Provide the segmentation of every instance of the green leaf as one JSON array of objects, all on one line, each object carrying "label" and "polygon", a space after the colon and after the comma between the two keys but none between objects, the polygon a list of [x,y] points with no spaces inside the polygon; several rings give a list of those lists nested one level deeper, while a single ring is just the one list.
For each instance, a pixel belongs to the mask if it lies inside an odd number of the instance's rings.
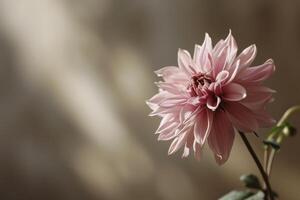
[{"label": "green leaf", "polygon": [[260,191],[255,194],[245,199],[246,200],[264,200],[265,195],[264,194],[262,191]]},{"label": "green leaf", "polygon": [[256,178],[258,177],[252,174],[247,174],[249,175],[242,175],[240,178],[241,181],[245,183],[245,187],[256,189],[262,189],[262,187],[258,178]]},{"label": "green leaf", "polygon": [[283,124],[279,126],[276,126],[271,128],[270,133],[278,132],[282,130],[286,125],[286,123]]},{"label": "green leaf", "polygon": [[249,197],[253,195],[254,194],[253,192],[248,190],[244,191],[235,191],[235,190],[230,192],[224,196],[218,199],[221,200],[244,200]]}]

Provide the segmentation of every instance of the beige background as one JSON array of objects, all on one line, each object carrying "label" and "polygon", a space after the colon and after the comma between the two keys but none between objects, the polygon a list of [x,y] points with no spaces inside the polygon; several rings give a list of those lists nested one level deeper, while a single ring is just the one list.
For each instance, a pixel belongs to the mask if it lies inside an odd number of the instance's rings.
[{"label": "beige background", "polygon": [[[215,42],[228,34],[231,28],[240,48],[244,48],[253,43],[257,43],[258,55],[255,63],[259,64],[271,57],[275,60],[277,72],[266,84],[277,90],[276,100],[268,109],[277,119],[289,105],[300,103],[299,65],[300,51],[300,1],[286,0],[230,0],[226,1],[208,0],[150,0],[0,0],[0,198],[7,200],[96,200],[100,199],[179,200],[205,200],[216,199],[231,189],[241,187],[238,176],[246,172],[258,173],[248,153],[237,136],[230,160],[221,168],[215,163],[210,152],[206,151],[202,160],[198,163],[192,158],[181,160],[179,154],[168,158],[167,151],[169,143],[158,143],[153,133],[158,125],[159,119],[147,117],[149,110],[143,101],[158,91],[152,82],[158,80],[152,72],[165,65],[176,64],[177,48],[192,50],[194,43],[201,43],[205,32],[209,33]],[[274,189],[278,191],[283,200],[299,200],[300,169],[299,147],[300,137],[297,136],[285,142],[282,149],[276,158],[272,181]],[[252,136],[251,141],[256,145],[257,151],[261,153],[260,142]],[[293,118],[293,122],[299,129],[299,116]]]}]

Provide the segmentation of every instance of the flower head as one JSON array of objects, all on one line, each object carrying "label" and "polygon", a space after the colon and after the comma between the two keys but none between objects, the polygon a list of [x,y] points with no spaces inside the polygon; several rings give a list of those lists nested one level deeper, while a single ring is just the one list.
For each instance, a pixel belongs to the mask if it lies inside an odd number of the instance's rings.
[{"label": "flower head", "polygon": [[222,164],[228,159],[233,143],[236,130],[247,132],[257,131],[258,127],[269,127],[274,121],[266,112],[265,107],[272,99],[272,94],[274,91],[262,85],[262,81],[266,79],[275,71],[274,61],[270,59],[258,66],[250,67],[256,55],[256,46],[252,45],[245,49],[237,56],[237,46],[235,40],[230,32],[225,40],[220,40],[213,48],[210,36],[206,34],[202,46],[196,44],[193,57],[185,50],[179,49],[178,54],[178,66],[169,66],[156,71],[156,74],[164,80],[157,83],[159,90],[158,94],[154,95],[147,103],[152,110],[149,116],[158,116],[162,118],[161,122],[156,132],[159,135],[157,140],[173,140],[170,146],[168,154],[172,154],[183,147],[183,157],[187,157],[190,152],[194,152],[195,158],[200,159],[202,147],[207,142],[214,155],[218,164]]}]

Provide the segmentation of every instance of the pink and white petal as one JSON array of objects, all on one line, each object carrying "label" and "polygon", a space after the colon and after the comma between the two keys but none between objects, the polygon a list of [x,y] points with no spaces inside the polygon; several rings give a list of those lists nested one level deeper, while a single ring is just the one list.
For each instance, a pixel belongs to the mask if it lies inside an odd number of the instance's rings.
[{"label": "pink and white petal", "polygon": [[242,72],[241,72],[239,80],[244,82],[251,83],[255,83],[260,82],[270,77],[275,70],[275,66],[273,61],[272,59],[268,59],[264,64],[254,67],[250,67],[245,70]]},{"label": "pink and white petal", "polygon": [[192,61],[192,59],[189,52],[185,50],[181,49],[179,49],[178,52],[178,63],[179,67],[188,77],[192,76],[195,72],[195,70],[191,67],[193,66]]},{"label": "pink and white petal", "polygon": [[163,79],[163,80],[169,83],[186,84],[189,80],[188,76],[184,73],[177,67],[173,66],[166,66],[168,67],[164,67],[154,72],[158,75],[157,76],[164,78]]},{"label": "pink and white petal", "polygon": [[272,100],[272,96],[275,91],[269,88],[259,85],[254,85],[250,86],[246,86],[247,93],[247,97],[240,102],[247,107],[252,110],[259,110],[263,109],[266,105],[268,103]]},{"label": "pink and white petal", "polygon": [[189,104],[186,104],[185,107],[188,107],[184,109],[189,111],[186,113],[182,113],[181,111],[179,118],[180,116],[180,122],[183,124],[192,124],[190,123],[194,124],[194,122],[199,113],[205,108],[201,106],[195,107]]},{"label": "pink and white petal", "polygon": [[182,107],[181,108],[179,114],[179,120],[181,124],[184,124],[193,114],[197,108],[197,107],[194,106],[190,104],[187,104]]},{"label": "pink and white petal", "polygon": [[194,155],[195,159],[199,161],[201,157],[202,147],[200,144],[195,141],[194,141],[193,145]]},{"label": "pink and white petal", "polygon": [[195,44],[194,51],[193,59],[195,63],[195,64],[199,64],[201,49],[201,45]]},{"label": "pink and white petal", "polygon": [[186,87],[182,85],[178,84],[171,83],[165,82],[161,82],[162,81],[158,82],[155,82],[155,83],[158,87],[160,89],[164,91],[166,91],[172,94],[178,95],[183,94],[187,93],[186,92]]},{"label": "pink and white petal", "polygon": [[167,108],[170,107],[182,106],[186,103],[188,99],[184,96],[178,96],[180,95],[176,96],[170,97],[159,103],[159,106]]},{"label": "pink and white petal", "polygon": [[182,107],[183,106],[169,107],[162,107],[157,105],[155,109],[153,109],[153,111],[148,115],[151,116],[163,116],[167,114],[174,113],[179,113]]},{"label": "pink and white petal", "polygon": [[169,93],[164,91],[160,92],[156,94],[148,100],[145,102],[148,104],[158,104],[169,96]]},{"label": "pink and white petal", "polygon": [[218,107],[221,102],[221,98],[219,96],[211,95],[207,98],[207,102],[206,104],[209,109],[213,111],[215,111]]},{"label": "pink and white petal", "polygon": [[196,44],[194,50],[193,60],[195,65],[195,69],[197,73],[201,72],[201,66],[200,68],[201,64],[200,62],[201,56],[202,47],[200,45]]},{"label": "pink and white petal", "polygon": [[244,100],[251,101],[260,101],[261,99],[265,99],[265,98],[273,95],[276,91],[264,86],[260,85],[246,85],[247,94],[247,98]]},{"label": "pink and white petal", "polygon": [[208,51],[205,61],[205,64],[200,68],[202,68],[202,72],[206,74],[209,74],[210,75],[213,69],[214,63],[212,56]]},{"label": "pink and white petal", "polygon": [[225,69],[226,69],[230,71],[230,68],[232,64],[233,63],[237,53],[237,49],[238,50],[236,42],[234,38],[231,33],[231,30],[230,30],[228,35],[226,39],[225,40],[226,45],[229,47],[229,50],[227,58],[227,65]]},{"label": "pink and white petal", "polygon": [[247,94],[246,90],[242,85],[235,83],[230,83],[226,85],[222,88],[223,90],[223,94],[222,99],[224,99],[228,101],[239,101],[246,98]]},{"label": "pink and white petal", "polygon": [[180,149],[186,142],[187,141],[187,137],[189,133],[193,127],[192,125],[190,126],[186,126],[179,132],[181,132],[174,140],[171,144],[168,152],[169,155],[174,153]]},{"label": "pink and white petal", "polygon": [[254,113],[256,114],[256,118],[258,122],[260,127],[265,128],[267,128],[273,126],[276,122],[276,120],[270,116],[267,112],[263,110],[263,111],[258,112]]},{"label": "pink and white petal", "polygon": [[173,122],[170,126],[165,128],[165,129],[160,131],[158,138],[158,141],[162,141],[160,140],[165,141],[170,140],[176,137],[177,135],[176,136],[176,131],[178,127],[178,123]]},{"label": "pink and white petal", "polygon": [[212,51],[212,42],[211,38],[208,33],[205,33],[205,37],[204,41],[202,45],[202,48],[208,52],[209,53],[213,52]]},{"label": "pink and white petal", "polygon": [[183,154],[182,156],[183,158],[188,156],[190,152],[193,148],[194,139],[194,135],[190,133],[187,137],[187,140],[185,145]]},{"label": "pink and white petal", "polygon": [[237,129],[244,132],[248,132],[257,131],[258,127],[258,123],[255,116],[252,111],[245,106],[237,102],[229,102],[224,104],[224,108],[230,120]]},{"label": "pink and white petal", "polygon": [[213,112],[207,109],[203,109],[197,116],[196,120],[195,121],[194,132],[194,136],[197,142],[201,145],[203,145],[205,142],[210,133],[213,121]]},{"label": "pink and white petal", "polygon": [[160,69],[155,71],[155,74],[159,77],[167,77],[171,76],[180,72],[179,68],[175,66],[167,66],[165,67],[164,67]]},{"label": "pink and white petal", "polygon": [[148,100],[147,99],[146,103],[150,108],[151,109],[154,111],[158,109],[159,107],[159,103],[163,101],[164,99],[168,97],[168,93],[164,91],[162,91],[158,93]]},{"label": "pink and white petal", "polygon": [[240,69],[240,60],[237,60],[232,66],[230,69],[230,72],[229,72],[231,75],[229,79],[227,80],[226,84],[227,84],[233,81],[236,77]]},{"label": "pink and white petal", "polygon": [[174,123],[176,118],[175,118],[174,114],[167,114],[163,116],[158,128],[155,133],[156,134],[160,133],[163,130],[168,127],[173,123]]},{"label": "pink and white petal", "polygon": [[240,68],[239,71],[242,71],[247,68],[251,65],[256,56],[257,51],[256,46],[257,45],[252,45],[243,50],[241,54],[235,59],[235,61],[236,63],[239,59],[240,64]]},{"label": "pink and white petal", "polygon": [[194,106],[198,106],[201,102],[201,97],[197,96],[195,97],[190,97],[187,101],[187,102],[185,103],[190,104]]},{"label": "pink and white petal", "polygon": [[225,68],[226,62],[228,55],[229,51],[229,47],[227,46],[225,46],[220,52],[219,54],[215,56],[214,61],[215,59],[215,62],[213,70],[213,77],[215,77]]},{"label": "pink and white petal", "polygon": [[183,154],[182,153],[182,158],[184,158],[188,157],[190,152],[190,148],[188,148],[185,144]]},{"label": "pink and white petal", "polygon": [[218,164],[221,165],[225,163],[228,159],[232,148],[235,134],[234,131],[233,127],[225,112],[222,110],[220,110],[215,113],[214,118],[214,122],[211,133],[210,134],[208,138],[208,142],[210,149],[214,152],[215,158]]},{"label": "pink and white petal", "polygon": [[205,37],[205,38],[200,50],[199,55],[199,61],[202,74],[207,72],[207,70],[211,70],[205,65],[210,62],[211,62],[212,58],[211,59],[212,46],[212,42],[210,37],[206,32]]},{"label": "pink and white petal", "polygon": [[224,83],[227,79],[229,76],[229,72],[225,70],[221,70],[223,71],[219,72],[216,78],[216,82],[219,83]]},{"label": "pink and white petal", "polygon": [[225,50],[223,49],[227,47],[224,40],[222,38],[221,41],[220,39],[214,47],[212,51],[213,58],[216,59],[221,53],[221,51]]}]

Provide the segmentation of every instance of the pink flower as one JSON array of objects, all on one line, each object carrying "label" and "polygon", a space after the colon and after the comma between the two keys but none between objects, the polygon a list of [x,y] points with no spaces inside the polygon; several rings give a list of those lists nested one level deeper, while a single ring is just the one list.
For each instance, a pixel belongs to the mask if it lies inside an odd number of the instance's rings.
[{"label": "pink flower", "polygon": [[178,66],[168,66],[156,71],[157,75],[163,78],[163,81],[157,83],[159,89],[159,93],[153,96],[147,103],[152,110],[149,116],[158,116],[162,118],[161,122],[156,132],[159,135],[157,140],[173,140],[170,146],[168,154],[172,154],[183,147],[183,157],[187,157],[192,150],[197,160],[200,159],[201,151],[206,141],[213,152],[216,160],[218,164],[222,164],[228,159],[233,143],[236,131],[251,132],[257,131],[258,127],[269,127],[274,121],[266,112],[265,107],[272,99],[272,95],[274,91],[262,85],[262,81],[266,79],[275,71],[274,61],[270,59],[258,66],[250,67],[256,55],[256,46],[252,45],[245,49],[237,57],[237,47],[236,42],[230,32],[228,36],[225,40],[220,40],[213,48],[210,36],[206,34],[205,39],[202,45],[195,45],[193,58],[186,50],[179,49],[178,54]]}]

